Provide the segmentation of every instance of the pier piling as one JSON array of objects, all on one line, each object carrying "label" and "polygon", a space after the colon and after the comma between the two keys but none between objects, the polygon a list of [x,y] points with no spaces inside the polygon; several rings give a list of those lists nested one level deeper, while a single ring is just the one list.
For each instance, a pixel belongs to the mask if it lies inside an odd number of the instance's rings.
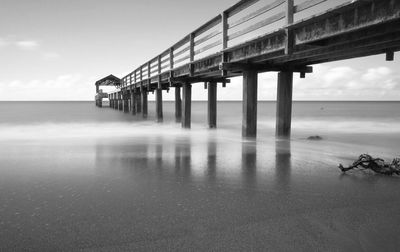
[{"label": "pier piling", "polygon": [[247,70],[243,72],[243,107],[242,130],[242,137],[256,137],[257,133],[257,98],[258,74],[256,70]]},{"label": "pier piling", "polygon": [[278,75],[277,99],[276,116],[276,136],[279,137],[286,137],[284,138],[290,137],[291,131],[292,102],[293,80],[293,72],[280,72]]},{"label": "pier piling", "polygon": [[190,83],[185,83],[183,86],[183,102],[182,107],[183,111],[182,116],[182,127],[185,128],[191,128],[191,93],[192,87]]},{"label": "pier piling", "polygon": [[118,95],[119,109],[121,111],[123,111],[123,96],[122,92],[119,92]]},{"label": "pier piling", "polygon": [[148,114],[148,97],[147,90],[143,90],[141,93],[142,109],[141,107],[142,111],[142,116],[143,118],[147,118]]},{"label": "pier piling", "polygon": [[114,95],[114,109],[117,110],[118,110],[118,105],[119,107],[117,94],[116,92]]},{"label": "pier piling", "polygon": [[181,123],[182,119],[182,106],[181,93],[181,89],[178,85],[176,88],[175,86],[175,118],[177,123]]},{"label": "pier piling", "polygon": [[209,82],[208,85],[208,122],[209,128],[216,128],[217,124],[217,83],[215,82]]},{"label": "pier piling", "polygon": [[142,96],[139,92],[137,95],[136,93],[136,109],[137,113],[140,113],[138,114],[142,113]]},{"label": "pier piling", "polygon": [[156,106],[157,122],[162,122],[163,120],[163,103],[162,94],[162,90],[161,88],[157,88],[156,91]]},{"label": "pier piling", "polygon": [[123,97],[124,104],[123,107],[124,113],[129,113],[129,105],[128,94],[124,94]]},{"label": "pier piling", "polygon": [[132,115],[136,115],[136,96],[134,92],[132,90],[131,92],[131,101],[130,99],[131,103],[131,111]]}]

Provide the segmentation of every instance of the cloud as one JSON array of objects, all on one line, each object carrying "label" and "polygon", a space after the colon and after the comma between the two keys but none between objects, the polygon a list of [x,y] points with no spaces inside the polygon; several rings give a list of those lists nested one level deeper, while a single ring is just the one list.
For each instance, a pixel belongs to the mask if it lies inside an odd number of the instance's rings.
[{"label": "cloud", "polygon": [[27,50],[32,50],[36,49],[39,45],[40,44],[36,41],[32,40],[20,40],[22,41],[17,41],[15,42],[16,46],[22,49]]},{"label": "cloud", "polygon": [[9,43],[6,39],[2,38],[0,38],[0,48],[3,47],[7,46]]},{"label": "cloud", "polygon": [[369,69],[365,71],[361,71],[349,66],[337,67],[332,67],[325,65],[314,66],[314,73],[308,74],[306,79],[295,79],[294,94],[294,99],[339,100],[371,100],[394,99],[398,100],[398,98],[393,98],[400,95],[400,76],[387,67],[380,66]]},{"label": "cloud", "polygon": [[61,55],[55,52],[46,52],[42,54],[44,60],[51,60],[58,59],[60,56]]},{"label": "cloud", "polygon": [[77,73],[72,73],[70,74],[64,74],[51,79],[34,79],[26,81],[20,80],[12,80],[7,82],[3,81],[1,84],[3,90],[0,94],[0,100],[92,100],[94,96],[95,90],[94,81],[90,78]]},{"label": "cloud", "polygon": [[390,69],[386,67],[379,67],[375,68],[372,68],[368,69],[367,73],[366,73],[362,76],[362,80],[368,82],[372,82],[382,80],[380,79],[384,78],[392,73],[391,69]]}]

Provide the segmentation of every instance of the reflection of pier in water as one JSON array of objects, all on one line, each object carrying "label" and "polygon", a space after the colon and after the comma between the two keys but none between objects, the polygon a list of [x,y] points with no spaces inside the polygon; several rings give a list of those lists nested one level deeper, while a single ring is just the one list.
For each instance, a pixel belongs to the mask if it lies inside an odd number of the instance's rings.
[{"label": "reflection of pier in water", "polygon": [[[160,137],[149,140],[140,140],[141,144],[134,144],[130,143],[100,144],[96,147],[96,172],[136,179],[143,176],[160,182],[166,179],[185,184],[189,182],[204,183],[210,186],[220,184],[239,186],[251,190],[256,188],[271,187],[274,183],[278,187],[289,190],[291,175],[291,158],[290,141],[282,140],[276,141],[276,147],[266,150],[254,142],[239,142],[231,143],[221,142],[216,138],[210,137],[204,142],[197,144],[184,137],[173,140],[166,140]],[[226,144],[230,145],[230,149],[226,152]],[[200,149],[205,149],[205,151],[196,151]],[[196,149],[191,146],[196,144]]]}]

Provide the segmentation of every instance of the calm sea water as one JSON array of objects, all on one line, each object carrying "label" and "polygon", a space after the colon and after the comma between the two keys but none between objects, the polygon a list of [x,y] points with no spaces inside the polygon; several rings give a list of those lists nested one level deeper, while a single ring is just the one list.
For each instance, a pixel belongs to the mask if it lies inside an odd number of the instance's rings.
[{"label": "calm sea water", "polygon": [[[259,102],[258,138],[254,141],[241,138],[241,102],[219,102],[218,107],[218,130],[208,130],[206,123],[206,102],[193,102],[192,130],[184,130],[174,122],[174,103],[164,102],[164,124],[155,123],[155,103],[149,103],[149,118],[146,120],[108,108],[96,108],[92,102],[0,102],[0,251],[31,251],[73,250],[106,251],[192,250],[288,250],[393,251],[400,246],[396,235],[400,230],[400,192],[399,179],[354,172],[344,176],[337,169],[338,163],[349,164],[362,152],[389,159],[400,156],[400,102],[295,102],[293,108],[293,136],[291,142],[274,139],[275,102]],[[321,135],[323,141],[307,141],[309,135]]]}]

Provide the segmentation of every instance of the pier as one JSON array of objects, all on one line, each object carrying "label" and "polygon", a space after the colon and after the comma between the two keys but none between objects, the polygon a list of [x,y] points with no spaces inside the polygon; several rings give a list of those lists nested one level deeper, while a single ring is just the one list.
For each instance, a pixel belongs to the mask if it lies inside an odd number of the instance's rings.
[{"label": "pier", "polygon": [[[213,18],[155,57],[141,65],[126,76],[119,78],[111,75],[96,82],[96,105],[101,107],[103,98],[108,97],[111,108],[147,118],[148,110],[148,92],[156,92],[156,114],[157,122],[163,122],[163,91],[175,90],[175,118],[177,123],[181,123],[183,128],[191,128],[191,115],[192,85],[203,84],[208,93],[207,119],[209,128],[217,128],[217,90],[219,86],[226,87],[232,77],[243,76],[243,88],[242,133],[243,137],[257,137],[257,112],[258,74],[264,72],[278,72],[276,122],[276,137],[290,137],[291,132],[293,79],[295,73],[304,78],[313,72],[312,65],[335,61],[382,54],[386,55],[386,61],[394,61],[394,52],[400,51],[400,0],[362,0],[344,1],[321,11],[326,4],[335,1],[319,0],[307,0],[297,4],[294,0],[274,0],[269,1],[251,0],[242,0]],[[100,90],[99,86],[116,86],[118,91],[105,95]]]}]

